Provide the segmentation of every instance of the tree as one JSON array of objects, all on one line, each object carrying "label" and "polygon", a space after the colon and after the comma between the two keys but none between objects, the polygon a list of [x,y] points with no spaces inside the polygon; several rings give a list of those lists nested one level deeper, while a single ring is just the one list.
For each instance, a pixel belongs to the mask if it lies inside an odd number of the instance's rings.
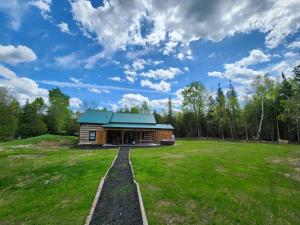
[{"label": "tree", "polygon": [[69,135],[74,136],[79,134],[79,127],[80,129],[78,122],[77,124],[77,120],[80,114],[79,112],[74,112],[70,111],[68,116],[66,128],[66,134]]},{"label": "tree", "polygon": [[240,108],[237,96],[237,93],[234,88],[230,79],[229,89],[227,93],[228,105],[228,109],[230,129],[231,137],[233,140],[236,136],[236,130],[238,125],[240,114]]},{"label": "tree", "polygon": [[33,103],[29,103],[28,99],[23,107],[20,115],[19,126],[19,134],[22,138],[26,138],[35,136],[43,134],[45,134],[47,130],[47,126],[41,118],[41,117],[38,113],[38,109],[37,104]]},{"label": "tree", "polygon": [[0,88],[0,141],[5,141],[10,140],[14,138],[16,134],[18,123],[18,118],[20,111],[20,107],[18,102],[8,93],[7,89],[3,88]]},{"label": "tree", "polygon": [[215,116],[217,120],[219,128],[219,134],[224,140],[224,128],[226,124],[226,115],[225,100],[226,100],[222,89],[220,84],[219,82],[218,87],[216,101],[216,112]]},{"label": "tree", "polygon": [[133,106],[132,108],[131,106],[130,113],[139,113],[140,111],[140,110],[139,106]]},{"label": "tree", "polygon": [[150,108],[147,101],[144,101],[141,106],[140,111],[140,113],[150,113]]},{"label": "tree", "polygon": [[69,103],[69,97],[63,93],[61,91],[58,87],[49,91],[49,100],[50,106],[48,110],[48,116],[47,120],[49,132],[53,134],[61,134],[65,133],[66,129],[67,121],[69,110],[68,111]]},{"label": "tree", "polygon": [[190,110],[193,112],[195,120],[196,120],[197,128],[197,136],[201,138],[201,117],[203,113],[205,104],[206,103],[207,93],[205,86],[201,83],[199,82],[193,82],[186,87],[185,87],[183,91],[182,90],[183,102],[183,106],[186,110]]},{"label": "tree", "polygon": [[264,107],[267,90],[268,75],[267,74],[264,76],[257,76],[253,82],[252,85],[254,87],[255,93],[255,98],[259,103],[260,101],[261,108],[261,112],[259,124],[257,129],[256,140],[259,140],[260,138],[261,130],[264,117]]},{"label": "tree", "polygon": [[173,124],[173,118],[172,105],[172,101],[170,96],[168,99],[168,122],[169,124]]}]

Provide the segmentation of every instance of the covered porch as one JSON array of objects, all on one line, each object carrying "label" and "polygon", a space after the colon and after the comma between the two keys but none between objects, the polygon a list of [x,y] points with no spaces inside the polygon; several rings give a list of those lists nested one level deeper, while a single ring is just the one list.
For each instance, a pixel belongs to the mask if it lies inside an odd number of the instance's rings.
[{"label": "covered porch", "polygon": [[155,146],[155,130],[135,129],[105,129],[106,135],[106,140],[105,144],[108,145],[149,145],[154,144]]}]

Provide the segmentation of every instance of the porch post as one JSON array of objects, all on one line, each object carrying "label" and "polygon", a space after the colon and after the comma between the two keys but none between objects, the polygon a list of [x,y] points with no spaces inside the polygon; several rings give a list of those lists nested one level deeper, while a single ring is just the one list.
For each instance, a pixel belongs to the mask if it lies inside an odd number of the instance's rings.
[{"label": "porch post", "polygon": [[122,146],[124,142],[124,130],[122,130]]},{"label": "porch post", "polygon": [[140,129],[140,145],[142,142],[142,131]]}]

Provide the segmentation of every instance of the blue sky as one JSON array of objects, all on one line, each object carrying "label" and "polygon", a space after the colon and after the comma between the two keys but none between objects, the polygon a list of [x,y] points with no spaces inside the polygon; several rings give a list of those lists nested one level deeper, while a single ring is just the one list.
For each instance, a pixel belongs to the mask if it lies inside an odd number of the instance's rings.
[{"label": "blue sky", "polygon": [[237,4],[234,0],[222,1],[190,0],[186,1],[130,0],[126,1],[116,0],[107,1],[95,0],[63,0],[59,1],[49,0],[1,0],[0,5],[0,86],[6,87],[23,105],[26,99],[32,100],[40,95],[47,101],[48,90],[58,86],[71,98],[70,102],[73,109],[83,109],[87,107],[104,107],[115,110],[125,105],[130,106],[147,101],[153,109],[162,110],[166,107],[167,98],[171,96],[178,110],[182,99],[180,90],[192,81],[199,81],[206,85],[209,93],[213,94],[219,82],[226,91],[230,78],[240,94],[240,100],[251,93],[250,86],[252,80],[255,76],[269,72],[274,79],[279,79],[281,71],[290,74],[293,66],[300,63],[300,2],[296,0],[274,1],[269,0],[251,1],[242,0]]}]

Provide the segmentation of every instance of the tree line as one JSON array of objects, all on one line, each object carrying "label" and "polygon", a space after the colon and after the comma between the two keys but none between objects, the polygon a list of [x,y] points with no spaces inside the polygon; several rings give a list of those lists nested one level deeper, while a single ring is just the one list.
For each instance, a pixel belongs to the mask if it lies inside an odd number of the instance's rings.
[{"label": "tree line", "polygon": [[[225,94],[219,83],[215,96],[209,94],[205,86],[199,82],[192,82],[183,89],[182,94],[183,98],[182,109],[178,112],[174,112],[171,99],[170,97],[165,112],[163,113],[154,112],[157,123],[169,123],[174,126],[176,137],[191,137],[208,138],[231,139],[261,140],[272,141],[287,140],[293,142],[300,142],[300,64],[293,69],[292,75],[288,78],[282,73],[281,81],[276,81],[267,74],[262,76],[257,76],[253,81],[251,85],[251,94],[243,100],[242,105],[238,98],[238,94],[230,80],[228,90]],[[145,101],[141,107],[136,106],[130,109],[126,107],[120,110],[124,112],[150,112],[150,108]]]},{"label": "tree line", "polygon": [[63,93],[62,93],[60,89],[56,88],[49,91],[49,104],[46,104],[43,98],[39,97],[32,102],[26,101],[25,105],[21,107],[17,100],[13,98],[5,88],[0,88],[0,140],[5,141],[17,138],[24,138],[36,136],[48,133],[53,134],[60,134],[73,135],[77,133],[79,129],[77,122],[78,113],[74,112],[69,109],[69,97]]},{"label": "tree line", "polygon": [[[238,94],[230,80],[228,89],[225,94],[220,84],[219,84],[215,95],[209,94],[205,86],[199,82],[192,82],[183,89],[182,94],[183,99],[182,106],[182,110],[178,111],[174,110],[172,99],[170,97],[166,109],[163,113],[153,112],[156,119],[157,123],[171,123],[174,127],[176,137],[187,137],[233,139],[277,141],[283,139],[292,142],[300,142],[300,64],[294,68],[292,74],[287,78],[283,72],[281,81],[276,81],[267,74],[262,76],[257,76],[253,81],[251,85],[252,93],[241,103],[238,98]],[[73,112],[69,107],[69,97],[56,88],[49,91],[49,103],[45,103],[42,97],[38,97],[32,102],[27,101],[25,105],[21,107],[17,100],[14,99],[5,88],[0,88],[0,140],[4,141],[16,138],[25,138],[39,135],[47,133],[54,134],[59,134],[74,135],[78,134],[79,126],[76,121],[80,112]],[[121,108],[118,112],[144,113],[148,113],[152,111],[147,103],[145,102],[139,106]],[[106,111],[105,107],[102,111]]]}]

